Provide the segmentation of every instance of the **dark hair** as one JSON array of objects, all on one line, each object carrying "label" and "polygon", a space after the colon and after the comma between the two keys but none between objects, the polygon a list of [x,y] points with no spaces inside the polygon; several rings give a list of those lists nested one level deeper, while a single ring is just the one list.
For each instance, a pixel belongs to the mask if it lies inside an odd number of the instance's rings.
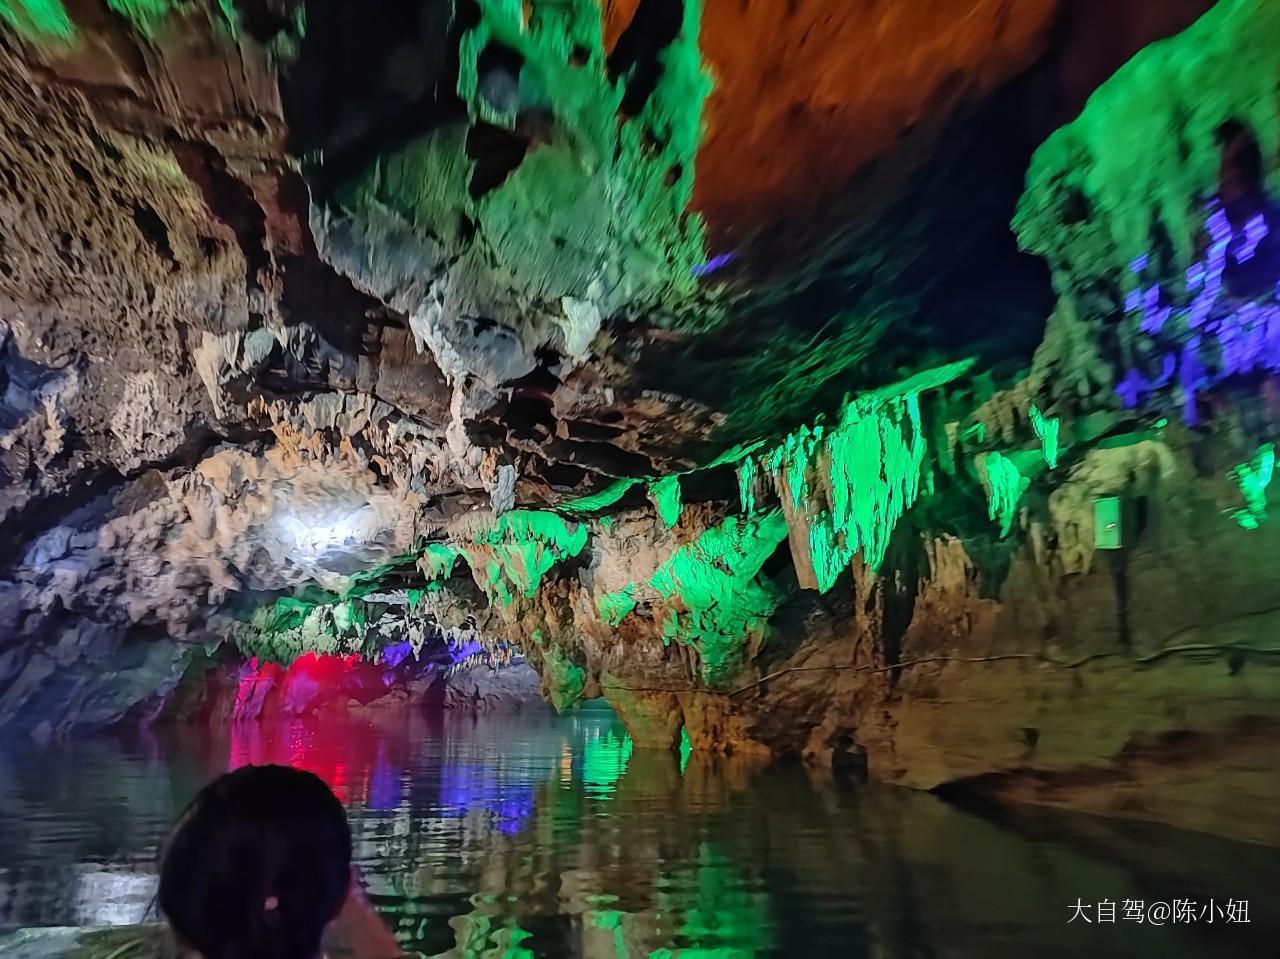
[{"label": "dark hair", "polygon": [[183,944],[199,951],[205,959],[315,959],[325,925],[336,916],[344,900],[350,876],[351,835],[343,807],[326,784],[314,774],[285,766],[246,766],[217,778],[199,793],[177,823],[163,857],[158,898],[162,912]]}]

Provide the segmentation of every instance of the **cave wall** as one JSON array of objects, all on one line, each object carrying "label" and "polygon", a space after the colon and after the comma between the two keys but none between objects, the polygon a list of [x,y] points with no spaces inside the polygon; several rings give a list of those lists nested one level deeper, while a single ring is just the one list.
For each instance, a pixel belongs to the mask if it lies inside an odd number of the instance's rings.
[{"label": "cave wall", "polygon": [[[1242,498],[1231,470],[1246,435],[1240,424],[1208,438],[1176,425],[1125,435],[1063,459],[1064,477],[1043,495],[1030,491],[1002,557],[992,557],[990,535],[932,535],[906,520],[896,529],[879,576],[856,568],[841,575],[827,593],[798,592],[789,554],[772,586],[782,595],[768,628],[737,647],[738,666],[720,675],[705,671],[709,636],[687,632],[664,645],[665,599],[650,586],[664,556],[718,528],[722,514],[690,505],[670,531],[649,510],[616,518],[606,530],[593,524],[588,567],[545,583],[536,596],[494,605],[482,629],[527,636],[549,700],[563,708],[584,697],[603,696],[642,745],[671,749],[686,735],[695,748],[766,756],[803,755],[822,765],[863,768],[877,779],[962,795],[992,795],[1164,822],[1269,844],[1280,840],[1270,803],[1280,678],[1272,634],[1280,600],[1266,560],[1276,544],[1274,527],[1246,530],[1231,519]],[[1094,550],[1094,501],[1112,495],[1126,503],[1126,549]],[[772,543],[789,553],[786,534]]]},{"label": "cave wall", "polygon": [[[696,631],[654,642],[667,621],[652,575],[670,549],[697,542],[735,511],[686,508],[669,532],[661,533],[661,505],[591,531],[589,566],[498,612],[500,625],[549,646],[541,666],[554,702],[598,694],[609,700],[641,742],[669,747],[684,733],[700,748],[786,754],[865,766],[878,778],[923,788],[989,794],[1163,821],[1270,844],[1280,840],[1268,803],[1276,778],[1268,760],[1280,701],[1270,620],[1279,606],[1266,559],[1276,534],[1266,521],[1267,449],[1275,430],[1270,291],[1262,292],[1255,315],[1219,282],[1202,335],[1194,324],[1198,289],[1183,289],[1183,275],[1209,255],[1196,237],[1219,183],[1217,126],[1234,116],[1256,129],[1266,158],[1274,158],[1272,98],[1274,15],[1264,4],[1225,4],[1184,35],[1145,51],[1101,89],[1083,113],[1036,154],[1015,226],[1024,245],[1049,259],[1060,300],[1024,374],[1000,388],[941,383],[923,404],[930,447],[928,491],[897,526],[876,573],[856,560],[816,597],[795,589],[818,585],[822,558],[812,536],[835,503],[831,488],[794,497],[792,488],[832,472],[831,449],[791,456],[815,434],[793,434],[770,471],[768,456],[747,455],[775,485],[758,506],[784,512],[792,563],[764,575],[781,593],[765,633],[744,632],[742,669],[708,676],[708,636]],[[1124,503],[1125,547],[1115,551],[1095,549],[1094,501],[1111,496]],[[1173,277],[1160,352],[1143,343],[1154,321],[1131,291],[1158,285]],[[1141,393],[1124,389],[1136,360],[1141,371],[1177,363],[1177,375],[1152,373]],[[1169,254],[1157,253],[1162,235],[1185,237]],[[752,517],[747,479],[738,513]],[[692,590],[677,602],[695,613]]]},{"label": "cave wall", "polygon": [[[896,535],[904,550],[877,579],[854,576],[851,618],[824,610],[806,621],[799,651],[760,663],[767,681],[727,697],[629,692],[621,711],[661,715],[646,698],[701,713],[720,743],[763,743],[775,751],[848,752],[878,777],[926,788],[976,791],[1175,823],[1274,844],[1280,834],[1266,801],[1276,782],[1269,754],[1275,731],[1278,677],[1271,621],[1278,604],[1267,560],[1275,532],[1267,525],[1266,495],[1275,430],[1273,316],[1277,262],[1268,240],[1245,237],[1246,222],[1273,222],[1262,194],[1216,220],[1223,121],[1235,119],[1257,135],[1268,187],[1275,189],[1275,8],[1259,3],[1226,3],[1178,37],[1144,50],[1097,91],[1079,118],[1056,133],[1034,157],[1014,227],[1026,248],[1048,259],[1060,301],[1024,379],[989,396],[947,430],[1013,534],[1001,544],[955,523],[942,539],[935,524],[955,509],[918,508]],[[1093,502],[1113,495],[1125,503],[1127,546],[1115,552],[1094,551]],[[1035,435],[1034,405],[1060,418],[1052,445]],[[1040,458],[1024,445],[1040,439]]]},{"label": "cave wall", "polygon": [[[1227,518],[1239,499],[1226,464],[1175,428],[1085,455],[1051,496],[1041,517],[1028,520],[1028,539],[1016,549],[996,590],[959,538],[923,539],[912,572],[877,582],[852,582],[853,621],[823,610],[817,635],[760,670],[773,678],[709,705],[709,712],[731,716],[725,743],[744,737],[778,749],[862,764],[878,779],[960,794],[989,794],[1166,822],[1273,844],[1280,837],[1268,804],[1276,779],[1269,757],[1276,732],[1279,672],[1271,637],[1280,601],[1267,569],[1276,534],[1268,526],[1248,533]],[[1122,496],[1131,525],[1125,550],[1093,551],[1093,500],[1099,496]]]}]

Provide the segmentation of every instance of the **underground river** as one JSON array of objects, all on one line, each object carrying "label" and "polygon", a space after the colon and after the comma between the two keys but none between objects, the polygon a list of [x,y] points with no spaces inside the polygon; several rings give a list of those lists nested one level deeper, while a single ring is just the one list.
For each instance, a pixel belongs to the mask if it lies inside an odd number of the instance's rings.
[{"label": "underground river", "polygon": [[[601,705],[561,717],[539,709],[512,715],[362,716],[236,724],[211,734],[202,729],[75,741],[46,747],[12,737],[0,746],[0,957],[39,955],[40,938],[70,935],[31,927],[129,926],[153,921],[157,854],[171,820],[200,785],[227,767],[266,762],[293,764],[319,773],[348,807],[356,838],[356,856],[374,901],[406,948],[431,957],[737,957],[774,956],[928,957],[1248,957],[1266,954],[1280,927],[1266,897],[1280,871],[1280,852],[1157,827],[1033,810],[964,810],[922,792],[836,780],[795,765],[755,766],[748,762],[634,749],[621,723]],[[1218,918],[1156,925],[1155,903],[1192,900]],[[1250,901],[1247,925],[1218,915],[1229,899]],[[1143,901],[1144,922],[1124,918],[1124,900]],[[1116,922],[1098,922],[1097,903],[1117,902]],[[1078,901],[1094,907],[1086,924],[1074,909]]]}]

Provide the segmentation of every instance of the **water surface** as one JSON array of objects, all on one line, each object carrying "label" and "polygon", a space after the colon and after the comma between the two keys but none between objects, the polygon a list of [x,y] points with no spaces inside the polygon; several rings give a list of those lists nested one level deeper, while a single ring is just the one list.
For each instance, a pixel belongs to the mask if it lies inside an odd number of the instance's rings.
[{"label": "water surface", "polygon": [[[563,719],[541,713],[437,720],[352,718],[242,725],[214,739],[160,735],[131,742],[97,738],[49,748],[0,741],[0,931],[39,925],[115,925],[144,921],[154,893],[157,851],[170,821],[202,783],[228,767],[250,762],[285,762],[313,770],[327,780],[351,811],[359,862],[376,903],[407,947],[431,956],[664,957],[824,956],[923,959],[927,957],[1252,957],[1275,954],[1279,927],[1272,895],[1280,870],[1280,853],[1172,830],[1041,812],[970,813],[928,795],[885,787],[839,785],[796,766],[767,767],[635,750],[612,712],[590,709]],[[1122,901],[1170,902],[1191,899],[1215,919],[1159,927],[1122,918]],[[1071,921],[1074,904],[1118,903],[1115,923]],[[1248,900],[1250,924],[1229,923],[1218,913],[1229,899]]]}]

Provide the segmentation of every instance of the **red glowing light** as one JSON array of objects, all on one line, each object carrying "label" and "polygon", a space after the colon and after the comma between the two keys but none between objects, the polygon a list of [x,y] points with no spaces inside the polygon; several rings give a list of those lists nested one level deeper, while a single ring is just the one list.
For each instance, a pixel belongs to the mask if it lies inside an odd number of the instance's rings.
[{"label": "red glowing light", "polygon": [[345,657],[308,653],[287,666],[250,660],[243,667],[238,681],[229,755],[229,768],[252,764],[284,764],[320,775],[343,803],[371,801],[371,783],[382,783],[376,798],[379,804],[398,802],[398,779],[387,763],[403,762],[408,745],[388,751],[387,730],[353,717],[314,719],[315,712],[340,713],[346,705],[368,703],[385,694],[388,666],[370,663],[353,654]]}]

